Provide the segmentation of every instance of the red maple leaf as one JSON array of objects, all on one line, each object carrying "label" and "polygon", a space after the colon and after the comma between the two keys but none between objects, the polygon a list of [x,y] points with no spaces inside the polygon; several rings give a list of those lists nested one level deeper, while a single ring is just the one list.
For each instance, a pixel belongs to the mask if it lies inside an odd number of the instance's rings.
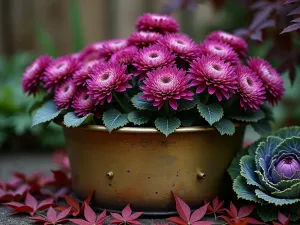
[{"label": "red maple leaf", "polygon": [[28,186],[26,185],[22,185],[16,190],[15,191],[11,190],[4,189],[0,189],[0,202],[6,202],[15,200],[16,201],[21,201],[25,196],[28,190]]},{"label": "red maple leaf", "polygon": [[204,216],[206,213],[207,212],[208,204],[205,205],[195,211],[191,214],[191,210],[189,206],[181,199],[173,193],[176,203],[176,209],[180,217],[171,217],[166,220],[168,220],[178,225],[211,225],[215,223],[208,221],[200,221]]},{"label": "red maple leaf", "polygon": [[70,219],[70,221],[76,224],[81,225],[102,225],[102,221],[103,223],[108,217],[105,210],[97,217],[96,213],[93,211],[89,205],[85,203],[84,212],[84,216],[86,220],[78,219]]},{"label": "red maple leaf", "polygon": [[44,225],[56,225],[68,222],[69,220],[65,218],[68,216],[71,209],[71,207],[57,214],[55,210],[51,207],[50,207],[47,212],[47,216],[45,217],[38,216],[36,217],[32,217],[28,218],[38,223],[44,223]]},{"label": "red maple leaf", "polygon": [[53,162],[59,166],[61,170],[68,172],[70,171],[70,163],[68,155],[66,151],[62,150],[58,150],[53,153],[52,158]]},{"label": "red maple leaf", "polygon": [[140,225],[143,224],[136,220],[138,218],[144,213],[142,212],[137,212],[132,214],[132,210],[130,206],[130,204],[128,204],[122,211],[122,215],[115,213],[111,213],[111,215],[114,219],[110,222],[113,224],[131,224]]},{"label": "red maple leaf", "polygon": [[208,206],[207,210],[208,210],[207,214],[214,214],[216,220],[216,214],[219,214],[225,212],[225,208],[222,208],[224,204],[224,201],[219,202],[218,196],[217,196],[213,199],[212,204],[207,202],[205,199],[204,203],[207,204],[208,204]]},{"label": "red maple leaf", "polygon": [[43,189],[41,190],[41,194],[44,196],[46,196],[53,199],[55,202],[60,199],[65,197],[67,193],[68,194],[69,193],[69,189],[64,187],[60,189],[56,192],[52,192],[51,190],[47,189]]},{"label": "red maple leaf", "polygon": [[[85,206],[85,204],[80,205],[77,201],[76,199],[75,199],[71,196],[65,196],[65,200],[68,205],[66,206],[60,206],[56,208],[57,210],[62,211],[68,208],[69,207],[71,207],[70,215],[71,214],[75,217],[79,215],[79,214],[83,214]],[[94,195],[94,192],[90,194],[87,199],[84,200],[84,204],[85,202],[88,206],[89,205]]]},{"label": "red maple leaf", "polygon": [[233,203],[231,201],[230,206],[230,210],[226,209],[227,214],[231,217],[225,216],[220,216],[218,217],[223,219],[230,224],[235,224],[238,222],[243,222],[246,220],[248,220],[246,224],[266,224],[262,222],[248,216],[253,212],[254,208],[255,210],[255,205],[248,205],[241,207],[238,211],[237,209]]},{"label": "red maple leaf", "polygon": [[8,182],[7,186],[12,189],[16,189],[17,188],[21,185],[26,184],[30,186],[39,186],[39,182],[41,178],[42,177],[40,172],[36,172],[32,174],[27,176],[27,175],[21,172],[14,171],[13,174],[14,177]]},{"label": "red maple leaf", "polygon": [[53,175],[53,179],[49,181],[49,182],[44,185],[47,185],[57,187],[71,187],[72,180],[71,179],[66,172],[65,172],[61,170],[53,170],[51,171]]},{"label": "red maple leaf", "polygon": [[47,199],[42,201],[38,204],[37,200],[28,192],[25,199],[25,204],[24,204],[17,202],[13,202],[3,203],[3,205],[10,207],[14,209],[12,212],[13,214],[16,213],[29,213],[31,216],[35,214],[35,212],[47,209],[48,208],[51,206],[54,206],[53,201],[53,199]]},{"label": "red maple leaf", "polygon": [[278,214],[278,221],[281,223],[276,222],[272,222],[273,224],[274,225],[289,225],[290,220],[290,216],[288,217],[287,217],[279,211]]}]

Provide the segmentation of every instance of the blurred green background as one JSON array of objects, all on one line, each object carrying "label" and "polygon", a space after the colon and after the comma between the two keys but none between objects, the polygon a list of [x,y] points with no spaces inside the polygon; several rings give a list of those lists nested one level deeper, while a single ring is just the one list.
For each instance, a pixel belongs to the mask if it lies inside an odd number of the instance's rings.
[{"label": "blurred green background", "polygon": [[[0,150],[4,151],[52,149],[65,145],[61,128],[51,123],[47,128],[42,126],[31,128],[31,118],[28,111],[34,99],[23,94],[21,87],[21,79],[22,73],[28,64],[37,56],[45,53],[54,56],[76,52],[83,48],[86,44],[111,38],[117,38],[128,37],[130,33],[134,31],[134,23],[137,17],[144,12],[153,12],[160,13],[166,3],[173,2],[169,0],[74,0],[28,0],[24,1],[14,0],[0,0],[0,114]],[[198,43],[210,32],[217,29],[232,31],[238,28],[245,27],[249,24],[251,15],[247,6],[240,4],[233,0],[229,0],[221,7],[217,7],[210,1],[202,1],[192,10],[184,9],[178,10],[173,14],[181,24],[181,30],[189,35]],[[292,87],[287,75],[283,74],[285,81],[286,93],[282,102],[274,108],[275,121],[273,125],[273,129],[284,126],[300,124],[300,68],[297,64],[297,77]],[[264,57],[272,40],[267,39],[262,43],[250,42],[251,55]],[[258,137],[252,130],[248,130],[247,139],[251,140]],[[174,0],[173,4],[179,1]],[[275,67],[277,62],[273,62]]]}]

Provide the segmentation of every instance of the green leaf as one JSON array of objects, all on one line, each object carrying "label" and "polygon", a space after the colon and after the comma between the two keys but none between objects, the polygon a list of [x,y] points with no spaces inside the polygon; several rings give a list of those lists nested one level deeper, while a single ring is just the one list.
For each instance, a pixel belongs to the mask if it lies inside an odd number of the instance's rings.
[{"label": "green leaf", "polygon": [[178,102],[178,106],[177,111],[180,111],[178,112],[182,111],[189,110],[195,107],[196,107],[196,106],[199,102],[199,101],[195,96],[194,100],[190,101],[186,100],[179,100]]},{"label": "green leaf", "polygon": [[290,137],[292,138],[288,138],[281,142],[277,147],[277,148],[272,151],[272,155],[276,155],[278,153],[282,151],[290,152],[294,151],[298,151],[300,148],[300,137]]},{"label": "green leaf", "polygon": [[242,176],[239,176],[234,180],[233,185],[233,189],[237,195],[237,197],[242,199],[250,201],[253,201],[257,203],[263,202],[258,198],[257,198],[255,194],[254,189],[253,189],[248,185],[247,184],[245,180]]},{"label": "green leaf", "polygon": [[71,26],[72,28],[73,46],[75,52],[80,51],[84,46],[83,33],[82,29],[82,25],[80,17],[79,3],[78,0],[71,0],[70,7]]},{"label": "green leaf", "polygon": [[215,123],[214,124],[214,125],[218,131],[219,131],[221,135],[227,134],[228,135],[233,135],[235,132],[235,126],[230,120],[223,118],[221,120]]},{"label": "green leaf", "polygon": [[32,127],[42,123],[48,122],[56,118],[63,110],[61,110],[57,109],[55,104],[53,101],[49,101],[42,105],[42,107],[38,109],[35,113],[33,117]]},{"label": "green leaf", "polygon": [[146,123],[149,122],[150,118],[150,114],[144,111],[134,111],[128,114],[128,120],[134,124],[137,125],[141,125]]},{"label": "green leaf", "polygon": [[228,115],[229,118],[239,121],[246,122],[256,122],[264,118],[265,116],[264,112],[262,110],[258,110],[254,112],[250,110],[246,111],[240,112],[237,112],[233,115]]},{"label": "green leaf", "polygon": [[160,117],[155,120],[155,125],[157,129],[167,136],[173,132],[181,125],[181,121],[177,118],[176,117],[168,118],[167,118]]},{"label": "green leaf", "polygon": [[298,198],[299,203],[300,201],[300,182],[296,183],[298,184],[295,184],[292,186],[282,191],[278,191],[271,193],[276,197],[281,198],[294,199]]},{"label": "green leaf", "polygon": [[237,178],[240,174],[241,170],[240,165],[240,159],[244,156],[248,154],[248,153],[247,149],[241,149],[237,154],[237,155],[233,160],[231,163],[230,167],[228,168],[228,172],[232,179],[233,180]]},{"label": "green leaf", "polygon": [[240,163],[241,171],[241,175],[245,178],[248,185],[252,185],[264,190],[264,187],[260,184],[259,179],[256,174],[255,172],[256,168],[255,166],[255,162],[254,158],[248,155],[241,157]]},{"label": "green leaf", "polygon": [[139,109],[140,110],[153,110],[154,108],[151,102],[150,102],[145,99],[141,98],[142,94],[143,93],[138,93],[138,94],[134,96],[131,100],[131,101],[135,108]]},{"label": "green leaf", "polygon": [[198,102],[197,108],[201,116],[211,125],[216,122],[217,122],[222,118],[224,113],[222,108],[220,104],[216,103],[208,104],[210,105],[205,105],[205,104],[200,102],[199,104]]},{"label": "green leaf", "polygon": [[42,47],[44,52],[45,52],[49,55],[53,57],[57,57],[57,54],[54,42],[52,38],[49,33],[40,26],[38,25],[36,28],[36,32],[37,38],[39,41]]},{"label": "green leaf", "polygon": [[64,123],[66,126],[67,127],[77,127],[90,122],[93,120],[93,116],[94,116],[92,113],[88,114],[87,115],[83,117],[79,117],[73,112],[68,112],[64,117]]},{"label": "green leaf", "polygon": [[265,119],[262,119],[255,123],[252,123],[251,125],[256,132],[260,135],[262,136],[266,136],[270,135],[271,131],[271,126],[269,121]]},{"label": "green leaf", "polygon": [[277,220],[278,216],[278,207],[274,206],[270,204],[264,205],[259,205],[258,203],[257,208],[257,210],[256,210],[259,216],[264,222],[268,222]]},{"label": "green leaf", "polygon": [[289,138],[292,137],[300,137],[300,127],[298,126],[292,126],[294,127],[289,127],[283,128],[277,131],[272,135],[277,136],[283,139]]},{"label": "green leaf", "polygon": [[11,123],[13,126],[15,133],[16,134],[20,136],[23,135],[30,130],[32,121],[31,120],[30,116],[26,113],[24,114],[17,114],[13,116],[10,117]]},{"label": "green leaf", "polygon": [[275,206],[280,206],[293,204],[299,202],[300,202],[300,199],[283,199],[274,197],[269,195],[258,189],[256,189],[255,192],[257,197],[263,200],[267,203],[271,203],[277,205]]},{"label": "green leaf", "polygon": [[108,110],[103,113],[103,122],[109,132],[110,132],[115,129],[125,126],[129,122],[127,118],[127,114],[123,114],[117,110],[112,108]]}]

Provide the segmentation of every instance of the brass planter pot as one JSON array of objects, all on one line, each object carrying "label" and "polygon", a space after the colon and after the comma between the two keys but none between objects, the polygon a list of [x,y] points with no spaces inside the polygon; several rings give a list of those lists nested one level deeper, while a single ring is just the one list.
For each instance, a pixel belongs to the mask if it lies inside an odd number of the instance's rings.
[{"label": "brass planter pot", "polygon": [[64,128],[71,165],[71,170],[74,190],[77,196],[83,199],[94,190],[96,191],[96,200],[100,207],[112,210],[121,210],[127,203],[131,203],[134,210],[143,211],[150,215],[156,212],[165,213],[175,210],[175,206],[171,191],[183,198],[191,207],[197,207],[204,201],[222,193],[224,176],[231,161],[241,147],[244,133],[244,126],[236,126],[236,133],[232,136],[222,136],[214,129],[207,127],[194,127],[180,128],[174,133],[166,137],[152,128],[122,128],[109,134],[104,126],[93,126],[82,128]]}]

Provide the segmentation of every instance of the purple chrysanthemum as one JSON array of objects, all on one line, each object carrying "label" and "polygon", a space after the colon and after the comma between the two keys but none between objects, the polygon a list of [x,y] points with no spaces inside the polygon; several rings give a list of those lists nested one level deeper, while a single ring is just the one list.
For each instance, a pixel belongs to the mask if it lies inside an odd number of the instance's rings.
[{"label": "purple chrysanthemum", "polygon": [[32,64],[28,66],[23,74],[22,80],[22,84],[23,92],[28,93],[29,95],[33,94],[34,96],[38,91],[38,89],[40,82],[43,78],[44,73],[46,68],[52,60],[52,58],[46,55],[45,55],[38,57]]},{"label": "purple chrysanthemum", "polygon": [[208,40],[206,41],[200,45],[199,50],[199,54],[207,56],[207,55],[216,56],[225,61],[226,62],[230,62],[234,64],[236,64],[239,62],[238,55],[233,49],[232,47],[227,44],[223,42],[215,41],[211,41]]},{"label": "purple chrysanthemum", "polygon": [[258,58],[253,58],[248,61],[248,63],[249,67],[256,73],[263,82],[266,92],[267,101],[273,105],[277,103],[282,97],[284,93],[283,81],[277,71],[266,61],[262,59]]},{"label": "purple chrysanthemum", "polygon": [[145,14],[138,18],[138,19],[136,23],[136,27],[138,31],[147,31],[158,32],[163,34],[170,33],[175,33],[179,31],[179,25],[175,19],[169,16],[165,15],[153,14],[149,13],[145,13]]},{"label": "purple chrysanthemum", "polygon": [[74,109],[75,114],[78,116],[84,116],[90,113],[92,113],[95,107],[94,101],[90,95],[88,93],[88,89],[86,88],[81,88],[75,95],[72,105],[72,106]]},{"label": "purple chrysanthemum", "polygon": [[196,55],[197,55],[198,47],[194,42],[192,39],[185,35],[181,34],[167,34],[169,35],[165,35],[159,42],[160,44],[166,47],[178,57],[185,60],[189,61],[193,60]]},{"label": "purple chrysanthemum", "polygon": [[283,176],[287,178],[289,178],[293,177],[296,173],[296,172],[300,171],[300,162],[295,157],[291,156],[287,156],[279,161],[275,168],[279,175]]},{"label": "purple chrysanthemum", "polygon": [[85,62],[96,60],[100,60],[105,61],[105,58],[100,56],[103,48],[103,46],[105,42],[96,42],[89,45],[84,49],[81,51],[79,59],[82,63],[87,63]]},{"label": "purple chrysanthemum", "polygon": [[111,55],[118,51],[126,48],[127,46],[128,48],[128,40],[126,39],[115,39],[113,40],[109,40],[105,42],[104,43],[102,48],[100,52],[101,57],[106,58],[108,60],[110,59]]},{"label": "purple chrysanthemum", "polygon": [[231,65],[216,57],[210,56],[204,56],[197,59],[192,62],[189,71],[193,79],[192,84],[193,86],[197,86],[196,92],[197,94],[202,92],[206,89],[208,89],[208,93],[211,95],[215,94],[220,102],[223,95],[226,99],[230,99],[229,98],[230,93],[235,93],[237,86],[237,77],[233,68]]},{"label": "purple chrysanthemum", "polygon": [[152,44],[158,43],[156,42],[163,36],[160,34],[155,32],[139,31],[141,32],[136,32],[131,34],[128,40],[130,45],[134,45],[140,48],[142,47],[146,47]]},{"label": "purple chrysanthemum", "polygon": [[239,55],[239,56],[244,57],[246,54],[248,47],[247,42],[246,44],[245,40],[238,36],[222,31],[217,31],[213,32],[207,36],[207,40],[211,40],[220,41],[226,43],[232,47]]},{"label": "purple chrysanthemum", "polygon": [[137,52],[138,51],[137,47],[133,46],[131,46],[124,49],[120,50],[113,54],[110,60],[110,62],[114,62],[119,63],[125,65],[127,65],[132,64],[133,58]]},{"label": "purple chrysanthemum", "polygon": [[76,92],[76,85],[73,81],[72,79],[67,79],[56,88],[55,92],[54,101],[59,109],[67,109],[71,104],[74,96]]},{"label": "purple chrysanthemum", "polygon": [[86,84],[86,82],[89,78],[89,74],[91,71],[91,69],[95,64],[100,63],[104,63],[100,60],[92,60],[94,61],[89,61],[84,64],[74,73],[73,78],[75,84],[79,86],[85,86]]},{"label": "purple chrysanthemum", "polygon": [[240,104],[246,111],[248,108],[255,109],[259,109],[259,106],[263,104],[264,103],[265,95],[265,89],[261,80],[260,79],[249,67],[245,66],[241,66],[236,69],[238,84],[238,90],[240,97]]},{"label": "purple chrysanthemum", "polygon": [[56,87],[58,85],[64,80],[70,77],[78,68],[78,61],[70,56],[62,56],[52,61],[46,69],[45,72],[44,80],[45,84],[44,87],[50,91]]},{"label": "purple chrysanthemum", "polygon": [[161,67],[167,66],[171,66],[175,64],[175,56],[165,47],[158,45],[153,45],[146,48],[141,49],[135,56],[134,59],[133,64],[137,69],[138,70],[137,74],[140,74],[147,71]]},{"label": "purple chrysanthemum", "polygon": [[158,107],[159,110],[162,107],[164,103],[168,101],[170,106],[175,110],[177,109],[177,100],[182,99],[189,100],[193,100],[192,95],[193,97],[193,92],[187,89],[192,85],[189,84],[190,80],[190,77],[186,75],[186,71],[178,69],[174,67],[163,67],[165,68],[158,69],[147,73],[147,76],[144,81],[145,86],[141,86],[143,93],[142,97],[150,101],[153,101],[153,106]]},{"label": "purple chrysanthemum", "polygon": [[126,74],[126,66],[115,63],[107,63],[100,65],[95,65],[92,69],[92,71],[90,75],[91,79],[87,81],[88,85],[88,94],[95,100],[95,104],[104,104],[105,100],[107,100],[107,102],[111,102],[113,92],[124,92],[127,88],[131,88],[131,85],[126,82],[131,79],[132,76],[130,74]]}]

